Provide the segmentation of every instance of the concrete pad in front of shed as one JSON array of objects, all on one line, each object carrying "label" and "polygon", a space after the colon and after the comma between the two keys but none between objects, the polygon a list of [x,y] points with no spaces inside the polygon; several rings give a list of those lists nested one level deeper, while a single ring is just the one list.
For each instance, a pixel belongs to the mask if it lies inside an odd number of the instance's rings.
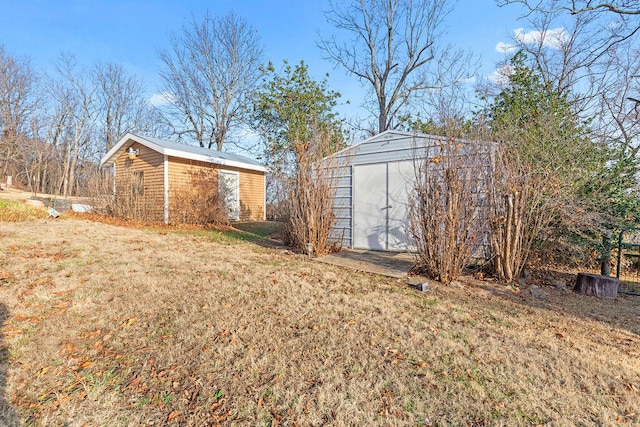
[{"label": "concrete pad in front of shed", "polygon": [[413,255],[408,253],[401,253],[363,250],[347,250],[335,253],[316,258],[313,260],[324,263],[353,269],[376,274],[397,278],[403,278],[412,269],[415,264]]}]

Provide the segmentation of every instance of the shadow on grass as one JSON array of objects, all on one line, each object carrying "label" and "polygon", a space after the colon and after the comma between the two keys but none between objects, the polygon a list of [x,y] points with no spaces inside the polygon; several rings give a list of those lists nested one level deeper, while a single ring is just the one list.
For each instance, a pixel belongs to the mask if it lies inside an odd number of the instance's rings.
[{"label": "shadow on grass", "polygon": [[257,236],[260,236],[266,238],[273,235],[281,232],[283,224],[282,222],[272,221],[255,221],[251,222],[241,222],[233,223],[233,227],[239,230],[247,232]]},{"label": "shadow on grass", "polygon": [[[17,413],[7,400],[5,395],[7,382],[8,364],[9,357],[7,344],[4,340],[4,336],[0,332],[0,425],[5,426],[16,426],[20,425],[19,418]],[[8,319],[9,313],[7,307],[3,304],[0,303],[0,324],[4,323],[4,321]]]},{"label": "shadow on grass", "polygon": [[212,229],[205,232],[216,241],[225,244],[232,244],[238,242],[249,242],[261,246],[269,248],[282,247],[283,243],[280,237],[282,227],[282,223],[269,221],[262,222],[245,222],[232,224],[233,228],[226,230],[220,230]]},{"label": "shadow on grass", "polygon": [[[528,280],[526,285],[520,287],[520,292],[516,293],[508,291],[502,291],[503,287],[495,282],[489,282],[485,285],[480,282],[475,282],[474,287],[491,294],[495,297],[523,306],[546,310],[562,315],[603,323],[610,327],[627,331],[640,336],[640,296],[619,295],[614,299],[601,298],[575,293],[573,289],[575,285],[576,274],[551,270],[546,270],[542,276],[550,275],[555,278],[563,278],[566,282],[566,291],[557,289],[547,283],[545,277],[540,277]],[[537,297],[532,294],[531,285],[538,285]],[[544,294],[540,298],[540,292]]]}]

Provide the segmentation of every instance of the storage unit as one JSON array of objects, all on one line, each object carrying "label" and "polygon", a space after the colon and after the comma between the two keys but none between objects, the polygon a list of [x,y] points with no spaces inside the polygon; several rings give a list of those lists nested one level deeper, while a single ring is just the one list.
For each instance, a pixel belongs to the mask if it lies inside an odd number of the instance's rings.
[{"label": "storage unit", "polygon": [[[416,180],[415,164],[417,159],[435,157],[439,152],[439,146],[446,138],[421,134],[388,130],[330,156],[333,162],[342,165],[336,184],[336,193],[333,206],[336,221],[330,237],[346,248],[405,252],[412,250],[408,229],[409,199]],[[475,142],[458,139],[456,142],[467,144]]]},{"label": "storage unit", "polygon": [[257,161],[237,155],[145,136],[128,133],[101,159],[101,166],[112,165],[116,186],[121,182],[131,183],[131,191],[144,199],[151,219],[155,221],[177,222],[171,215],[177,211],[180,195],[189,191],[193,185],[194,176],[206,174],[215,175],[228,207],[230,220],[259,221],[265,220],[265,178],[266,168]]}]

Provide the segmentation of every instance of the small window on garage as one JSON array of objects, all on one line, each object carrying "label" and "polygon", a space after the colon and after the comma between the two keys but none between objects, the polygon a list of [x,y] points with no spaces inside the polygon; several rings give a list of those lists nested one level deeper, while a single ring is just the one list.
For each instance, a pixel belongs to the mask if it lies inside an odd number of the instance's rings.
[{"label": "small window on garage", "polygon": [[142,171],[134,171],[132,174],[132,192],[133,196],[144,195],[144,172]]}]

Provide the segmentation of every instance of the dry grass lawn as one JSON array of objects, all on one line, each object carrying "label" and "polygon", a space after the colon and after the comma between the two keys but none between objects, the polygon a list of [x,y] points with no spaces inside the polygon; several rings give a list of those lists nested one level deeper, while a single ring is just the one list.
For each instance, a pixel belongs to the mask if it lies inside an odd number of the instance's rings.
[{"label": "dry grass lawn", "polygon": [[[0,200],[23,201],[30,198],[35,195],[32,192],[23,190],[14,187],[12,188],[6,188],[0,191]],[[37,196],[56,197],[52,195],[40,193],[37,193]]]},{"label": "dry grass lawn", "polygon": [[622,297],[612,301],[550,291],[546,302],[489,281],[464,280],[464,288],[437,287],[422,295],[403,286],[401,282],[308,261],[302,256],[240,239],[238,233],[121,227],[74,218],[0,223],[0,424],[49,426],[210,425],[290,426],[459,425],[640,425],[640,297]]}]

